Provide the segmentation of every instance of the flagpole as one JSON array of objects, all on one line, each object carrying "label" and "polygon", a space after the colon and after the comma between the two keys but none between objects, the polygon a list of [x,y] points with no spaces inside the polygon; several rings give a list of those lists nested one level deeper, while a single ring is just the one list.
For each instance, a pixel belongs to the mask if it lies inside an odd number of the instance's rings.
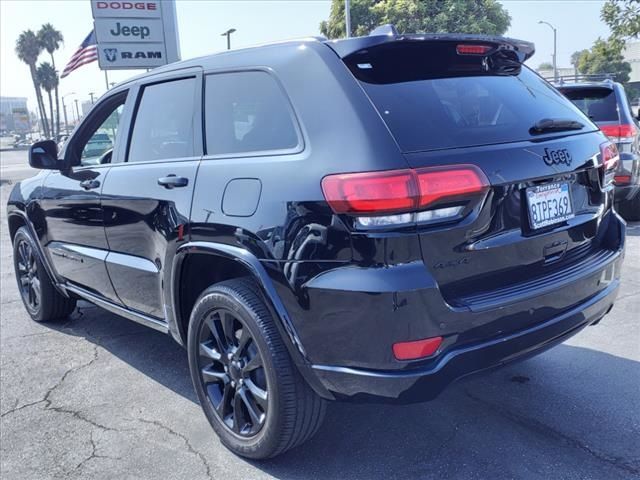
[{"label": "flagpole", "polygon": [[104,71],[106,86],[107,91],[108,91],[110,87],[109,88],[109,83],[108,76],[106,68]]}]

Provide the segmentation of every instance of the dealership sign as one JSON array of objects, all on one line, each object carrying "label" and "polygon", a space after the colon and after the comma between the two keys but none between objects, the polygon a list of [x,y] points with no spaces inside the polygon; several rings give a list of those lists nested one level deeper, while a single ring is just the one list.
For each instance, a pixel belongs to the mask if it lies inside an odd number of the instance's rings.
[{"label": "dealership sign", "polygon": [[91,0],[97,44],[99,65],[103,69],[125,69],[152,68],[180,60],[174,0],[140,1],[125,1]]}]

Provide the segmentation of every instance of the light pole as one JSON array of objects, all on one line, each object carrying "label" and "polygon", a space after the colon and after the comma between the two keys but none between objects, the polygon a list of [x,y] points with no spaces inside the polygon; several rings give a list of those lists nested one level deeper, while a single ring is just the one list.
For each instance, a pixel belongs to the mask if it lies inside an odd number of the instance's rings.
[{"label": "light pole", "polygon": [[79,123],[81,117],[80,116],[78,104],[78,99],[74,99],[75,104],[76,114]]},{"label": "light pole", "polygon": [[552,29],[553,33],[554,44],[553,51],[553,63],[554,81],[558,81],[557,62],[557,29],[553,25],[548,22],[540,20],[537,24],[543,24],[547,25]]},{"label": "light pole", "polygon": [[227,38],[227,50],[230,50],[231,46],[230,38],[232,33],[236,32],[236,28],[232,28],[221,34],[221,36],[226,36]]},{"label": "light pole", "polygon": [[92,106],[94,103],[94,94],[95,96],[94,92],[89,92],[90,97],[91,101]]},{"label": "light pole", "polygon": [[350,6],[350,0],[345,0],[345,20],[346,38],[349,38],[351,35],[351,27]]},{"label": "light pole", "polygon": [[62,102],[64,117],[65,124],[65,128],[67,135],[69,132],[69,125],[68,123],[66,105],[64,99],[68,96],[75,95],[75,92],[72,92],[62,96]]}]

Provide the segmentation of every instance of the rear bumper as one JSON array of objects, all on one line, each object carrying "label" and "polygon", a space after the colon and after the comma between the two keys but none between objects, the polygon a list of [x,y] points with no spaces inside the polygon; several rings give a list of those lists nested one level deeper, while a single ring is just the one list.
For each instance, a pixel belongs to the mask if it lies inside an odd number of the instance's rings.
[{"label": "rear bumper", "polygon": [[[617,294],[624,253],[625,223],[611,211],[603,225],[603,249],[555,274],[532,280],[501,292],[497,299],[492,297],[476,299],[461,308],[445,302],[433,278],[426,272],[422,264],[411,263],[399,266],[382,268],[338,268],[309,282],[306,292],[308,317],[296,316],[294,322],[300,339],[306,350],[307,362],[298,366],[314,389],[325,398],[360,402],[379,401],[407,403],[429,400],[435,397],[449,384],[459,378],[537,354],[565,340],[586,326],[597,322],[611,309]],[[436,355],[426,359],[404,362],[394,359],[391,346],[394,342],[429,338],[442,335],[443,343]]]},{"label": "rear bumper", "polygon": [[452,348],[441,354],[427,366],[407,371],[379,371],[323,365],[314,365],[312,369],[323,385],[336,399],[362,402],[375,401],[409,403],[429,400],[435,398],[447,385],[458,379],[471,374],[501,366],[514,361],[530,357],[566,340],[587,326],[597,322],[611,309],[618,291],[619,279],[613,279],[606,288],[590,299],[559,316],[530,328],[483,342],[458,348]]}]

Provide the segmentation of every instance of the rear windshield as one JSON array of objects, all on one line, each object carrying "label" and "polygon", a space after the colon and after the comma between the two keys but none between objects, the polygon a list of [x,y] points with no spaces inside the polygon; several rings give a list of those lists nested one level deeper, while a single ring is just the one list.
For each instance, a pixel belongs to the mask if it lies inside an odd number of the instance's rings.
[{"label": "rear windshield", "polygon": [[481,56],[456,56],[455,44],[452,55],[450,46],[446,55],[439,54],[446,46],[435,48],[427,44],[418,52],[415,47],[373,49],[345,58],[345,63],[360,82],[403,151],[409,152],[521,141],[545,136],[530,132],[535,123],[546,118],[572,120],[585,124],[585,128],[563,133],[574,134],[596,129],[574,105],[535,73],[515,62],[486,59]]},{"label": "rear windshield", "polygon": [[572,88],[560,89],[564,94],[568,98],[583,112],[592,120],[596,122],[615,121],[619,121],[615,91],[609,88],[603,88],[595,87],[593,88]]}]

